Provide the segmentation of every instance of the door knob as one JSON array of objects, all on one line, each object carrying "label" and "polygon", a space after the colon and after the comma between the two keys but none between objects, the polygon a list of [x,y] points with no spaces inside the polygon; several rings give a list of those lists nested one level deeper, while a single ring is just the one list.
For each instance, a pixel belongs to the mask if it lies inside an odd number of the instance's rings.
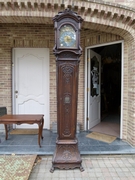
[{"label": "door knob", "polygon": [[15,92],[16,93],[18,93],[17,89]]}]

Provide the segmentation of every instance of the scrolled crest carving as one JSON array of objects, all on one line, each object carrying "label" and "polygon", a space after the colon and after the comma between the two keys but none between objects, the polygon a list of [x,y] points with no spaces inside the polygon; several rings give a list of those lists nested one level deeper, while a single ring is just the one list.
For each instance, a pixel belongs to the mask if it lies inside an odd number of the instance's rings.
[{"label": "scrolled crest carving", "polygon": [[74,67],[68,64],[64,64],[66,65],[62,66],[62,70],[64,74],[63,78],[64,77],[65,78],[65,82],[68,83],[69,83],[70,79],[70,77],[71,77],[74,70]]},{"label": "scrolled crest carving", "polygon": [[78,20],[80,23],[84,20],[80,17],[82,16],[80,16],[75,12],[74,12],[69,8],[65,9],[63,12],[59,12],[53,19],[53,21],[59,21],[57,20],[61,19],[62,15],[63,17],[67,16],[66,17],[70,14],[71,14],[74,20],[75,18],[77,22]]},{"label": "scrolled crest carving", "polygon": [[59,147],[62,151],[61,159],[62,158],[65,162],[66,160],[66,162],[71,160],[76,157],[76,153],[75,152],[76,146],[74,145],[62,145]]}]

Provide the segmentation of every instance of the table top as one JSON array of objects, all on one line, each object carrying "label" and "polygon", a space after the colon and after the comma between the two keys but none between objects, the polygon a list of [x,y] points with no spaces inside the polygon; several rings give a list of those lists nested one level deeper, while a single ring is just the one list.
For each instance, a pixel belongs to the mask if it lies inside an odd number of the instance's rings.
[{"label": "table top", "polygon": [[7,115],[0,116],[0,122],[8,121],[12,121],[10,122],[15,121],[38,121],[42,120],[44,115],[42,114],[13,114],[15,115],[9,114],[5,114]]}]

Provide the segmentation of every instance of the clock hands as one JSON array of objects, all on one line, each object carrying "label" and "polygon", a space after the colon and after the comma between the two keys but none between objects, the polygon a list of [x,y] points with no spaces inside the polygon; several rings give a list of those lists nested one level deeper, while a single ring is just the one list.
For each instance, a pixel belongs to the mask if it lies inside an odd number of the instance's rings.
[{"label": "clock hands", "polygon": [[65,47],[69,46],[67,47],[72,46],[75,44],[76,36],[76,35],[71,32],[64,31],[66,32],[63,32],[60,38],[61,46],[67,46]]}]

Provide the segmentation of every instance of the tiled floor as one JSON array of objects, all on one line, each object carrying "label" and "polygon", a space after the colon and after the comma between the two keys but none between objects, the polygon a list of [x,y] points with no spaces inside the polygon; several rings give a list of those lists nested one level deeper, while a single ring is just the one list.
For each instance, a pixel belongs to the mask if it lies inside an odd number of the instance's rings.
[{"label": "tiled floor", "polygon": [[84,169],[83,173],[78,168],[71,170],[61,170],[57,169],[52,173],[50,173],[50,169],[52,165],[52,157],[50,156],[41,156],[41,160],[36,165],[33,169],[30,175],[29,180],[135,180],[135,155],[98,155],[100,156],[94,155],[82,155],[82,165]]},{"label": "tiled floor", "polygon": [[[1,141],[0,146],[0,154],[13,154],[11,153],[20,154],[28,154],[47,155],[51,155],[53,154],[55,149],[55,145],[57,134],[52,132],[48,130],[44,130],[43,133],[44,138],[42,142],[41,143],[41,149],[38,145],[38,135],[11,135],[9,134],[8,140],[5,140],[5,135],[1,133],[0,136]],[[86,137],[86,135],[90,132],[80,132],[80,133],[76,135],[78,139],[78,145],[80,152],[83,156],[84,155],[90,154],[88,155],[95,154],[131,154],[135,153],[135,146],[134,148],[132,147],[127,143],[117,138],[115,141],[110,144],[95,140]]]}]

